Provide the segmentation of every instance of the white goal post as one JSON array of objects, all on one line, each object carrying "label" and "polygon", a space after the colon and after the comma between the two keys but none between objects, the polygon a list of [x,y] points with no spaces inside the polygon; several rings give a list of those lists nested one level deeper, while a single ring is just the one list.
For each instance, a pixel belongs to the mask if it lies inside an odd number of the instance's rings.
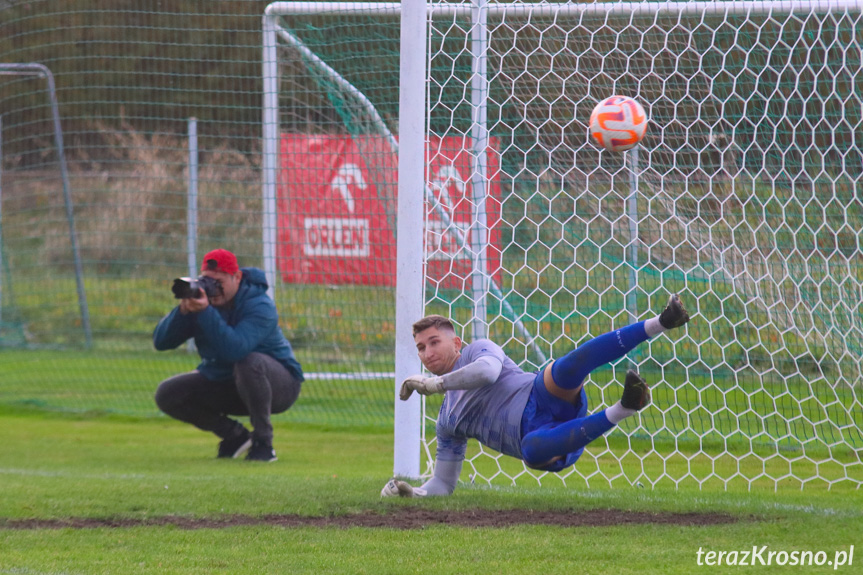
[{"label": "white goal post", "polygon": [[[264,14],[263,199],[264,264],[272,285],[276,287],[276,223],[280,133],[280,46],[298,53],[340,106],[349,99],[365,130],[391,142],[398,161],[397,247],[394,474],[409,477],[428,476],[433,465],[435,398],[399,402],[398,382],[421,369],[412,344],[411,323],[428,312],[452,316],[468,338],[489,335],[526,369],[536,369],[588,338],[655,313],[669,292],[681,292],[695,315],[684,336],[660,337],[588,380],[591,412],[615,402],[628,363],[636,365],[654,388],[654,405],[592,445],[577,466],[559,474],[541,474],[471,443],[465,472],[473,482],[501,484],[577,484],[781,487],[863,485],[863,200],[863,154],[858,147],[863,128],[863,1],[498,3],[276,2]],[[375,15],[369,26],[401,27],[398,121],[378,110],[379,102],[354,84],[358,76],[303,44],[302,21],[311,20],[319,31],[330,16]],[[631,95],[643,102],[652,121],[644,144],[626,155],[601,152],[586,140],[586,121],[593,104],[612,93]],[[452,222],[426,164],[429,142],[461,138],[471,159],[470,177],[458,183],[471,210],[469,235]],[[472,264],[458,291],[428,279],[430,255],[422,233],[433,217]],[[500,214],[491,212],[492,186],[499,187]],[[499,168],[489,169],[489,152],[495,154]],[[498,250],[500,261],[490,262],[489,250]]]}]

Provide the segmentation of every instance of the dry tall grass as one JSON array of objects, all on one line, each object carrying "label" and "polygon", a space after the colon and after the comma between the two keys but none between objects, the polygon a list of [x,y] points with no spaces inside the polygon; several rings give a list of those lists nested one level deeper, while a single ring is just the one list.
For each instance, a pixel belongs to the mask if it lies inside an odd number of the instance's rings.
[{"label": "dry tall grass", "polygon": [[[104,149],[72,148],[68,150],[71,186],[78,240],[83,261],[102,272],[145,269],[151,275],[153,265],[182,269],[186,261],[188,195],[189,181],[188,140],[182,136],[159,133],[143,133],[125,121],[119,130],[96,123],[94,130],[103,140]],[[199,151],[198,192],[198,252],[219,244],[245,255],[253,266],[260,257],[261,215],[259,156],[239,153],[223,141],[216,148]],[[7,177],[6,196],[12,200],[7,209],[8,217],[19,224],[16,241],[39,238],[37,249],[31,249],[27,258],[34,266],[55,265],[70,261],[70,247],[59,168],[31,172],[14,172]]]}]

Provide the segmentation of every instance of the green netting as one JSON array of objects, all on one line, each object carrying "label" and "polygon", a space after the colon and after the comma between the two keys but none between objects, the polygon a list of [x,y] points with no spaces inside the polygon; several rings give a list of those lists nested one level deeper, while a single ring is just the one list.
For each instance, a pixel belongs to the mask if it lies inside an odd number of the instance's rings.
[{"label": "green netting", "polygon": [[26,345],[26,340],[23,321],[19,316],[18,308],[15,304],[15,297],[11,289],[12,285],[9,267],[2,246],[2,236],[0,236],[0,348],[19,347]]},{"label": "green netting", "polygon": [[[261,18],[267,2],[189,0],[143,8],[136,2],[48,1],[3,4],[0,8],[0,54],[3,62],[38,62],[48,67],[56,79],[93,340],[88,349],[78,297],[48,91],[43,78],[0,75],[0,111],[3,125],[2,226],[4,257],[0,401],[55,409],[157,415],[152,396],[159,381],[170,374],[195,368],[197,356],[185,349],[156,354],[150,339],[155,324],[175,303],[169,289],[174,276],[188,275],[187,212],[190,183],[188,123],[193,116],[198,126],[198,257],[212,247],[227,247],[238,255],[241,265],[262,267],[261,134]],[[300,403],[282,418],[334,424],[391,425],[392,389],[393,287],[278,283],[275,296],[282,318],[281,326],[309,375]],[[351,116],[335,114],[329,103],[318,117],[313,102],[305,106],[304,133],[345,131]],[[310,85],[294,92],[310,100],[339,97],[307,75]],[[343,54],[348,67],[358,71],[367,58],[363,45],[354,45]],[[391,82],[398,69],[390,69],[385,95],[398,101]]]}]

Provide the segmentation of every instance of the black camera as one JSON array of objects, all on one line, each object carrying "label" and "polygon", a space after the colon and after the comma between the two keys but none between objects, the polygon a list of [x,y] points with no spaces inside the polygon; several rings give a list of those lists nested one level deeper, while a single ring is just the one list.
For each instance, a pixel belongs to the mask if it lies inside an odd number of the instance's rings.
[{"label": "black camera", "polygon": [[213,278],[206,276],[201,276],[197,278],[182,277],[174,279],[172,290],[176,299],[199,298],[202,291],[210,298],[223,294],[223,290],[220,282]]}]

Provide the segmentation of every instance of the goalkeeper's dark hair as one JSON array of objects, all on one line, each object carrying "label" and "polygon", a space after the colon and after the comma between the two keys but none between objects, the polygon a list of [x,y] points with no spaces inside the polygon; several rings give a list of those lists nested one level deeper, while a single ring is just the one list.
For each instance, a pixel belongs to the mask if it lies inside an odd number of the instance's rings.
[{"label": "goalkeeper's dark hair", "polygon": [[455,328],[452,322],[446,317],[439,315],[429,315],[412,324],[414,338],[419,333],[428,329],[433,328],[440,330],[446,330],[455,334]]}]

